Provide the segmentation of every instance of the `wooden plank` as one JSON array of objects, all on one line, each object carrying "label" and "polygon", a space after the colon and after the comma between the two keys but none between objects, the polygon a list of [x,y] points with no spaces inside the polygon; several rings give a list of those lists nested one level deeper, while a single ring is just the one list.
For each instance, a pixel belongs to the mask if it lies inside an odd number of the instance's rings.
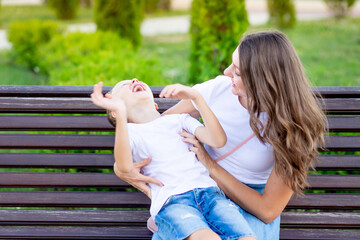
[{"label": "wooden plank", "polygon": [[[32,149],[40,148],[45,149],[113,149],[114,135],[94,135],[58,134],[60,135],[52,134],[0,134],[0,148]],[[360,151],[360,136],[327,136],[325,139],[326,149],[336,151]]]},{"label": "wooden plank", "polygon": [[53,134],[44,135],[40,134],[0,134],[0,148],[30,149],[92,149],[105,149],[112,150],[114,142],[114,135],[78,135],[74,134],[70,135],[64,134],[57,135]]},{"label": "wooden plank", "polygon": [[150,215],[149,210],[27,210],[18,209],[14,210],[0,210],[0,225],[51,225],[92,226],[146,226],[146,222]]},{"label": "wooden plank", "polygon": [[360,98],[327,98],[329,99],[324,99],[324,104],[320,104],[322,108],[326,113],[331,114],[350,114],[348,115],[355,114],[360,114]]},{"label": "wooden plank", "polygon": [[145,227],[83,227],[85,226],[77,227],[71,227],[67,226],[63,227],[44,226],[40,227],[36,226],[1,226],[0,237],[2,239],[98,239],[151,239],[152,233]]},{"label": "wooden plank", "polygon": [[[137,192],[94,192],[62,191],[64,192],[36,191],[2,191],[0,198],[0,206],[4,207],[17,206],[40,207],[103,207],[107,208],[116,207],[149,207],[150,201],[143,193]],[[338,194],[326,193],[322,194],[318,193],[309,193],[302,197],[293,197],[287,206],[287,209],[292,209],[296,208],[305,209],[318,209],[341,210],[353,210],[360,209],[360,194]]]},{"label": "wooden plank", "polygon": [[[90,98],[20,98],[4,97],[0,97],[0,113],[95,113],[99,113],[104,114],[105,110],[101,108],[96,106],[92,103]],[[156,98],[155,101],[158,105],[159,109],[158,111],[161,113],[177,103],[180,100],[176,99],[163,99]]]},{"label": "wooden plank", "polygon": [[[0,153],[0,167],[3,168],[82,168],[80,169],[87,168],[112,169],[114,161],[113,154],[93,154],[77,153],[73,154],[61,153]],[[317,170],[360,170],[360,155],[319,155],[320,162],[316,163],[315,166]]]},{"label": "wooden plank", "polygon": [[297,239],[306,240],[328,240],[351,239],[353,240],[360,239],[360,231],[355,231],[333,230],[298,230],[286,229],[282,229],[280,232],[280,239],[283,240],[293,240]]},{"label": "wooden plank", "polygon": [[360,155],[320,155],[318,156],[320,161],[315,164],[316,169],[319,170],[360,170]]},{"label": "wooden plank", "polygon": [[0,130],[5,131],[31,131],[35,130],[44,131],[114,131],[114,127],[109,123],[106,116],[66,116],[32,115],[0,115]]},{"label": "wooden plank", "polygon": [[[67,116],[31,115],[0,115],[0,130],[6,131],[21,130],[36,130],[59,131],[114,131],[114,127],[110,124],[105,116]],[[330,132],[360,132],[360,117],[356,116],[330,116],[328,119]]]},{"label": "wooden plank", "polygon": [[294,195],[287,205],[286,209],[293,209],[297,208],[302,209],[316,209],[347,210],[353,210],[360,209],[360,194],[348,194],[334,193],[336,194],[328,193],[306,193],[303,197],[299,197]]},{"label": "wooden plank", "polygon": [[342,229],[360,229],[360,213],[352,212],[283,212],[281,215],[281,228],[311,228]]},{"label": "wooden plank", "polygon": [[48,187],[79,188],[123,188],[132,188],[129,184],[125,182],[118,178],[115,174],[111,173],[58,173],[54,172],[50,173],[28,173],[24,172],[18,173],[4,173],[0,172],[0,187]]},{"label": "wooden plank", "polygon": [[[8,96],[19,97],[89,97],[92,91],[93,86],[64,86],[24,85],[0,85],[0,96],[4,97]],[[312,87],[312,90],[320,94],[324,97],[330,97],[334,98],[345,97],[360,97],[360,87],[354,86],[350,87],[338,86],[327,86],[325,87]],[[154,94],[154,95],[158,95],[163,88],[163,86],[150,86]],[[103,86],[103,93],[109,92],[112,86]]]},{"label": "wooden plank", "polygon": [[122,208],[129,208],[133,207],[140,208],[148,208],[150,205],[150,201],[146,196],[146,195],[140,192],[96,192],[64,191],[60,192],[40,191],[2,191],[0,198],[0,206],[4,207],[17,206],[40,207],[85,207]]},{"label": "wooden plank", "polygon": [[[127,188],[131,187],[130,185],[118,178],[112,173],[33,173],[29,173],[23,172],[19,173],[13,172],[9,173],[3,172],[0,175],[0,187],[45,187],[49,188],[53,187],[76,188]],[[360,190],[360,175],[309,175],[308,179],[309,181],[309,185],[308,189],[317,190]]]},{"label": "wooden plank", "polygon": [[72,154],[64,153],[0,153],[0,167],[3,168],[78,168],[82,169],[86,168],[107,169],[112,169],[114,162],[114,158],[113,154],[97,154],[93,153],[89,154],[83,153],[76,153]]}]

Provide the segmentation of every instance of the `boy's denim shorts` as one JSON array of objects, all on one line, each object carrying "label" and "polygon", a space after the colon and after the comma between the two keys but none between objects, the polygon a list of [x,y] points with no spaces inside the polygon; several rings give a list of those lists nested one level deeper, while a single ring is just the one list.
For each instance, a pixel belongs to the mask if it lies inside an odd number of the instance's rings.
[{"label": "boy's denim shorts", "polygon": [[226,198],[224,193],[217,187],[210,187],[208,188],[199,188],[177,195],[171,196],[165,203],[155,218],[155,222],[158,227],[158,231],[155,232],[152,238],[153,240],[166,239],[184,239],[186,238],[199,229],[210,229],[217,233],[222,239],[230,240],[248,236],[255,236],[247,221],[241,213],[237,205],[227,198]]}]

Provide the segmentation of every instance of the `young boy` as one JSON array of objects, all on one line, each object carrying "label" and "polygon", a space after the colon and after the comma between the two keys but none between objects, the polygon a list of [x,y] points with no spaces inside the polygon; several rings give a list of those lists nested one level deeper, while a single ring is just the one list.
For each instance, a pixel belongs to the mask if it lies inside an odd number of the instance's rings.
[{"label": "young boy", "polygon": [[216,148],[225,146],[226,136],[220,124],[201,96],[195,89],[178,84],[165,87],[159,97],[166,97],[186,99],[191,99],[197,106],[204,122],[204,126],[188,114],[177,114],[161,116],[156,107],[151,89],[143,82],[134,79],[119,82],[104,98],[102,94],[102,83],[96,84],[91,96],[93,103],[107,110],[109,120],[116,126],[115,135],[114,154],[117,170],[121,172],[130,172],[133,167],[133,162],[138,162],[151,156],[153,161],[142,169],[144,175],[158,179],[163,185],[150,184],[151,194],[151,203],[150,212],[158,227],[152,239],[212,239],[239,239],[244,236],[252,236],[251,231],[235,204],[228,200],[210,176],[207,170],[197,159],[194,153],[189,150],[189,145],[183,141],[179,134],[183,129],[195,135],[200,141]]}]

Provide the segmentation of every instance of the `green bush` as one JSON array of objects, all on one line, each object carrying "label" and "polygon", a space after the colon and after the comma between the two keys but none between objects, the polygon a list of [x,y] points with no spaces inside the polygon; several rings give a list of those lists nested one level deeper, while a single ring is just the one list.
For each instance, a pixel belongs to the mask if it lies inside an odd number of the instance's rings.
[{"label": "green bush", "polygon": [[66,36],[60,35],[57,36],[41,50],[42,62],[39,69],[49,75],[49,83],[53,85],[92,85],[99,81],[103,81],[107,85],[113,85],[121,80],[136,78],[145,82],[150,85],[163,85],[167,83],[162,75],[160,67],[156,59],[141,53],[135,51],[129,40],[122,39],[116,34],[112,32],[103,32],[99,31],[95,33],[72,33]]},{"label": "green bush", "polygon": [[191,15],[191,32],[192,42],[191,51],[190,82],[195,83],[204,81],[214,77],[222,73],[225,68],[232,62],[232,53],[238,44],[239,40],[246,29],[248,25],[247,14],[244,0],[219,0],[215,1],[201,0],[194,0],[192,4]]},{"label": "green bush", "polygon": [[96,0],[94,10],[95,8],[94,18],[95,16],[95,22],[99,30],[108,31],[113,31],[119,34],[120,37],[129,39],[135,47],[139,47],[141,43],[140,24],[144,17],[144,0]]},{"label": "green bush", "polygon": [[328,7],[334,14],[334,16],[338,18],[342,18],[345,17],[348,12],[353,5],[355,4],[356,0],[324,0],[324,1]]},{"label": "green bush", "polygon": [[24,64],[32,70],[35,71],[40,59],[38,53],[39,49],[47,43],[55,35],[61,33],[59,26],[55,22],[49,21],[29,20],[31,21],[13,22],[9,25],[8,34],[8,39],[12,44],[12,48],[10,56],[20,64]]},{"label": "green bush", "polygon": [[274,24],[281,28],[288,28],[293,27],[296,21],[295,8],[293,0],[267,0],[267,4],[269,12],[270,18],[270,23]]},{"label": "green bush", "polygon": [[50,7],[54,10],[56,14],[59,19],[72,19],[76,18],[79,6],[79,0],[48,0],[49,7]]}]

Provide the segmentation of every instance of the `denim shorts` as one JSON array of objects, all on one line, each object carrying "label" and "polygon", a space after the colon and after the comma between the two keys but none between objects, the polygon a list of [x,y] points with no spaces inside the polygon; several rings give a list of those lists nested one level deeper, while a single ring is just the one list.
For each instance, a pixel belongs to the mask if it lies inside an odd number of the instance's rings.
[{"label": "denim shorts", "polygon": [[155,232],[152,238],[153,240],[184,239],[186,238],[199,229],[210,229],[217,233],[222,239],[231,240],[247,236],[255,236],[243,215],[241,213],[237,205],[230,200],[226,198],[225,194],[217,187],[211,187],[207,188],[199,188],[177,195],[171,196],[165,203],[155,218],[155,222],[158,227],[158,231]]},{"label": "denim shorts", "polygon": [[[276,218],[273,222],[267,224],[263,222],[259,219],[253,215],[247,212],[240,207],[238,207],[241,213],[252,230],[255,234],[257,240],[279,240],[280,228],[280,216]],[[263,193],[265,188],[265,184],[245,184],[248,186],[257,191],[261,193]]]}]

